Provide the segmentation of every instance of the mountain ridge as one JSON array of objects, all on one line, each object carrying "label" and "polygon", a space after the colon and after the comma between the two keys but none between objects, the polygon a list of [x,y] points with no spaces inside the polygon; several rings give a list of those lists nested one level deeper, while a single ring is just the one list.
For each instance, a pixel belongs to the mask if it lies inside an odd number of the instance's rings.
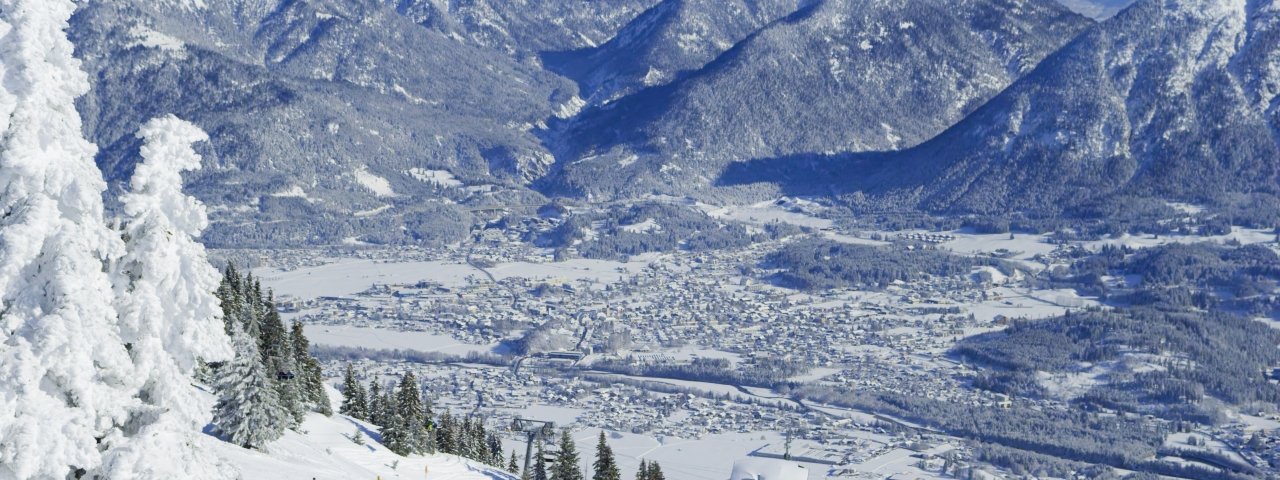
[{"label": "mountain ridge", "polygon": [[[705,191],[723,166],[734,160],[818,151],[869,151],[910,146],[930,138],[994,95],[1090,23],[1053,2],[1009,1],[928,2],[907,8],[890,2],[833,0],[813,3],[755,32],[698,71],[666,85],[650,88],[607,105],[588,108],[572,119],[551,122],[547,137],[558,162],[542,185],[544,193],[619,198],[656,193],[683,195]],[[609,183],[605,171],[620,175],[629,181]],[[851,11],[863,12],[862,18],[846,14]]]}]

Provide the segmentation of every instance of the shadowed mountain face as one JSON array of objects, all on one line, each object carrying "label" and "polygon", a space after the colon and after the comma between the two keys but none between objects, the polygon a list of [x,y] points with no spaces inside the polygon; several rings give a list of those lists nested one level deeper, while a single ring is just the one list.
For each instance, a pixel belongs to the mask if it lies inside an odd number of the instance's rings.
[{"label": "shadowed mountain face", "polygon": [[853,194],[933,211],[989,213],[1023,208],[1051,212],[1117,194],[1213,203],[1225,195],[1277,191],[1277,95],[1280,85],[1274,0],[1145,0],[1098,25],[1051,0],[728,0],[480,0],[456,3],[427,0],[131,0],[85,3],[72,22],[73,39],[95,84],[80,104],[89,137],[102,148],[98,160],[116,186],[130,173],[137,154],[136,127],[153,116],[174,112],[210,131],[206,168],[188,178],[188,188],[214,208],[213,244],[272,245],[362,241],[393,243],[454,239],[464,234],[477,205],[540,203],[546,194],[622,200],[660,193],[735,200],[776,193]]},{"label": "shadowed mountain face", "polygon": [[605,104],[648,87],[664,85],[696,71],[756,31],[799,8],[797,0],[667,0],[658,4],[633,20],[608,42],[596,47],[569,51],[547,53],[542,56],[548,68],[575,80],[582,90],[581,94],[589,106]]},{"label": "shadowed mountain face", "polygon": [[541,193],[622,197],[652,193],[683,194],[705,190],[731,160],[811,152],[870,151],[908,147],[940,132],[1021,76],[1090,23],[1049,0],[986,0],[899,2],[860,0],[587,0],[442,2],[426,0],[133,0],[86,3],[73,20],[71,33],[93,81],[93,92],[81,101],[88,136],[102,148],[98,160],[115,186],[127,177],[137,156],[136,127],[153,116],[174,112],[210,131],[206,168],[188,178],[188,189],[212,206],[214,225],[206,240],[214,244],[267,245],[362,241],[399,243],[455,238],[473,221],[467,211],[478,204],[539,202]]},{"label": "shadowed mountain face", "polygon": [[[207,238],[211,243],[262,244],[334,243],[349,238],[383,242],[424,241],[442,231],[448,239],[471,223],[466,212],[455,204],[516,201],[535,194],[523,186],[546,171],[553,159],[530,130],[572,98],[576,89],[570,81],[496,51],[424,27],[379,2],[356,0],[222,1],[191,5],[171,5],[142,0],[134,2],[90,2],[77,13],[72,26],[73,38],[93,81],[93,91],[81,103],[88,136],[102,148],[98,161],[116,185],[128,176],[136,157],[135,128],[152,116],[173,112],[200,125],[212,135],[205,169],[189,179],[188,188],[214,208],[214,228]],[[419,231],[410,226],[435,224],[440,227]]]},{"label": "shadowed mountain face", "polygon": [[[1117,193],[1193,202],[1213,203],[1235,193],[1276,193],[1280,156],[1277,94],[1280,90],[1280,43],[1275,2],[1177,0],[1143,1],[1089,31],[958,125],[917,148],[897,153],[803,158],[816,168],[807,174],[789,171],[791,188],[815,191],[823,187],[801,184],[820,177],[839,179],[834,182],[819,182],[834,190],[894,194],[928,210],[985,213],[1018,210],[1057,211]],[[740,164],[726,171],[726,183],[758,181],[782,167],[783,159]]]},{"label": "shadowed mountain face", "polygon": [[[607,103],[592,106],[570,119],[552,122],[545,136],[559,163],[542,186],[551,193],[611,198],[640,196],[651,193],[703,194],[730,161],[816,152],[874,151],[909,147],[932,137],[976,109],[1090,24],[1052,1],[987,0],[898,2],[855,0],[832,0],[809,3],[749,34],[702,67],[673,75],[674,79]],[[611,85],[594,73],[579,79],[586,92]],[[740,24],[763,21],[773,15],[736,17]],[[698,62],[693,61],[659,72],[678,71]]]}]

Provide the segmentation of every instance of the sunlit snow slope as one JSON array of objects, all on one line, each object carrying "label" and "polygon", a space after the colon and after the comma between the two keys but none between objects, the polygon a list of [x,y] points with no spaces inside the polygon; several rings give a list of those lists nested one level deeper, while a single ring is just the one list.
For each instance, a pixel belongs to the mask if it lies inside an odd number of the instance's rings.
[{"label": "sunlit snow slope", "polygon": [[[313,479],[321,480],[374,479],[488,480],[514,480],[518,477],[454,455],[434,455],[402,457],[391,452],[377,442],[377,427],[339,414],[328,417],[311,412],[300,428],[300,432],[288,430],[282,438],[270,444],[267,453],[244,449],[209,436],[202,437],[208,447],[240,473],[240,478],[247,480],[270,479],[274,480]],[[351,438],[358,428],[362,432],[364,446],[354,443]],[[340,402],[341,394],[330,389],[329,397]]]}]

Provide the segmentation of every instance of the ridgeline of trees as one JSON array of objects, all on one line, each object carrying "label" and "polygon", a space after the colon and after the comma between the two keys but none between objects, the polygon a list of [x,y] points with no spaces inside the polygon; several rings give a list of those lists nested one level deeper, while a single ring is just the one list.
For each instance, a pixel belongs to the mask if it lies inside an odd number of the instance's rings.
[{"label": "ridgeline of trees", "polygon": [[1151,457],[1163,442],[1164,434],[1159,425],[1138,419],[1099,415],[1075,409],[1038,409],[1021,408],[1003,409],[992,406],[967,405],[885,391],[855,391],[824,386],[808,385],[792,390],[792,396],[835,405],[875,412],[914,422],[952,435],[1084,462],[1118,465],[1130,464]]},{"label": "ridgeline of trees", "polygon": [[[1040,392],[1026,388],[1035,382],[1029,377],[1037,371],[1056,373],[1078,371],[1083,362],[1096,363],[1117,360],[1126,355],[1147,354],[1160,368],[1138,373],[1112,372],[1108,383],[1096,387],[1080,400],[1122,410],[1141,411],[1152,405],[1195,405],[1208,396],[1236,405],[1252,402],[1280,403],[1280,386],[1269,382],[1266,373],[1280,363],[1280,332],[1262,323],[1232,313],[1217,311],[1204,312],[1144,307],[1109,311],[1092,310],[1076,312],[1054,318],[1034,321],[1016,321],[1006,330],[971,337],[960,342],[953,351],[970,362],[1004,371],[982,377],[979,386],[1008,393],[1034,396]],[[1199,414],[1186,408],[1160,409],[1165,416],[1189,418],[1212,423],[1212,411]]]},{"label": "ridgeline of trees", "polygon": [[881,287],[896,281],[918,280],[928,276],[946,277],[969,274],[976,266],[991,266],[1009,268],[997,259],[967,257],[930,249],[908,250],[902,247],[847,244],[821,239],[807,239],[787,245],[764,258],[764,268],[783,270],[775,276],[779,283],[792,288],[812,290],[859,287]]},{"label": "ridgeline of trees", "polygon": [[1072,462],[1049,462],[1042,456],[1200,480],[1249,478],[1247,474],[1224,472],[1210,468],[1151,459],[1159,452],[1169,431],[1167,424],[1142,418],[1094,413],[1074,408],[1026,408],[1019,406],[1007,409],[981,405],[967,405],[882,391],[856,391],[825,386],[808,385],[792,390],[793,397],[884,414],[932,428],[950,435],[988,444],[976,452],[992,462],[1010,468],[1025,469],[1037,465],[1051,472],[1074,467]]},{"label": "ridgeline of trees", "polygon": [[[1089,293],[1111,298],[1120,303],[1169,307],[1190,307],[1198,309],[1231,309],[1258,315],[1269,313],[1277,308],[1277,301],[1272,294],[1280,280],[1280,257],[1263,245],[1251,245],[1240,247],[1210,243],[1182,244],[1177,243],[1135,250],[1125,247],[1106,246],[1097,254],[1083,256],[1075,260],[1069,269],[1055,273],[1049,281],[1056,286],[1074,287]],[[1142,283],[1131,291],[1117,292],[1104,281],[1106,276],[1118,277],[1127,275],[1137,277]]]}]

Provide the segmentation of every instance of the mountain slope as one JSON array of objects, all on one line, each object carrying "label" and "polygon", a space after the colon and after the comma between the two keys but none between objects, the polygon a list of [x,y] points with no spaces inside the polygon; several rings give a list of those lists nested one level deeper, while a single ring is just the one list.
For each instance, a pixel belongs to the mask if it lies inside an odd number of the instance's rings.
[{"label": "mountain slope", "polygon": [[[515,476],[458,456],[441,454],[402,457],[388,450],[370,436],[378,436],[376,427],[343,415],[328,417],[310,412],[298,431],[287,430],[282,438],[268,445],[266,452],[245,449],[209,436],[202,436],[201,446],[214,453],[245,479],[365,479],[426,478],[446,480],[515,480]],[[363,444],[355,444],[350,438],[358,431],[362,432]],[[336,390],[329,389],[330,398],[342,398]]]},{"label": "mountain slope", "polygon": [[1116,194],[1144,196],[1199,203],[1217,203],[1236,193],[1277,193],[1280,156],[1280,9],[1275,1],[1215,0],[1144,0],[1087,33],[966,120],[918,149],[877,159],[884,171],[867,179],[847,179],[858,187],[884,191],[886,185],[920,193],[916,199],[927,210],[995,213],[1016,209],[1052,212]]},{"label": "mountain slope", "polygon": [[260,245],[335,243],[348,240],[394,243],[455,239],[464,234],[470,215],[459,204],[520,200],[531,195],[523,184],[545,172],[552,158],[530,131],[574,95],[573,83],[493,51],[467,44],[421,26],[374,0],[243,0],[175,6],[141,1],[87,3],[73,19],[72,36],[93,80],[93,92],[80,103],[88,137],[102,148],[97,161],[115,184],[128,176],[137,155],[136,127],[156,114],[173,112],[196,123],[212,135],[206,167],[187,187],[212,207],[214,226],[205,239],[213,244]]},{"label": "mountain slope", "polygon": [[595,47],[612,39],[621,28],[643,12],[664,0],[479,0],[457,1],[427,0],[382,0],[403,15],[425,27],[464,41],[525,59],[535,60],[538,52],[575,50]]},{"label": "mountain slope", "polygon": [[755,31],[797,9],[797,0],[665,0],[635,18],[606,43],[599,47],[543,54],[543,60],[549,69],[576,80],[587,104],[596,105],[604,104],[647,87],[666,84],[686,73],[699,69]]},{"label": "mountain slope", "polygon": [[703,193],[729,161],[812,152],[865,151],[904,148],[928,139],[960,119],[1035,66],[1044,57],[1067,42],[1090,22],[1049,0],[988,0],[896,2],[873,0],[832,0],[814,2],[751,34],[706,65],[669,84],[649,88],[612,103],[589,108],[573,119],[553,123],[545,138],[558,158],[554,172],[542,185],[548,192],[611,198],[658,193]]}]

